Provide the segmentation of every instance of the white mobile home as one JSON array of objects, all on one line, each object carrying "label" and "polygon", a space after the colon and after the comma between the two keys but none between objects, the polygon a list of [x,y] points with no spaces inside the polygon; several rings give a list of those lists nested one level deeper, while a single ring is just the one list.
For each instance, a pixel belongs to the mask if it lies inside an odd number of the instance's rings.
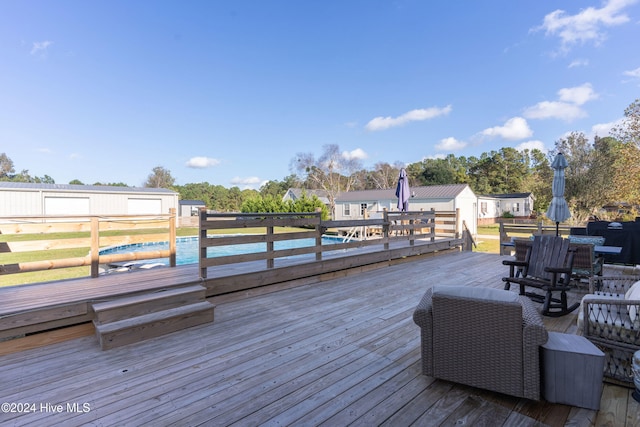
[{"label": "white mobile home", "polygon": [[168,214],[171,208],[178,210],[179,194],[168,189],[107,186],[80,185],[62,184],[45,184],[10,182],[0,181],[0,217],[23,216],[66,215],[131,215]]},{"label": "white mobile home", "polygon": [[506,213],[512,214],[514,218],[529,218],[533,213],[534,195],[530,193],[517,193],[497,194],[478,196],[478,203],[479,207],[478,216],[478,224],[492,224]]},{"label": "white mobile home", "polygon": [[[473,235],[477,234],[477,197],[467,184],[452,184],[450,185],[440,185],[416,187],[411,188],[411,197],[409,204],[409,211],[428,211],[432,209],[436,211],[454,211],[459,208],[462,218]],[[374,217],[380,216],[385,209],[389,211],[397,211],[397,198],[395,194],[395,188],[391,189],[353,191],[341,193],[336,197],[335,220],[364,218],[365,216]]]}]

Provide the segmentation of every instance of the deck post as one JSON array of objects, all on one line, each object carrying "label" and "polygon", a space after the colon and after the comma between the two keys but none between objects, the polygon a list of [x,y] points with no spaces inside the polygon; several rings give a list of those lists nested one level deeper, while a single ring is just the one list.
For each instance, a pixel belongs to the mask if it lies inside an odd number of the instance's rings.
[{"label": "deck post", "polygon": [[91,256],[91,277],[95,278],[99,276],[99,220],[97,216],[91,216],[91,251],[90,249]]},{"label": "deck post", "polygon": [[315,255],[316,261],[322,261],[322,236],[323,232],[321,212],[320,208],[317,208],[315,214],[317,221],[315,226],[316,230],[316,236],[315,243],[316,247],[320,249]]},{"label": "deck post", "polygon": [[430,227],[430,241],[433,242],[435,241],[436,221],[436,215],[435,208],[432,207],[430,210],[432,217],[430,221],[431,226]]},{"label": "deck post", "polygon": [[274,268],[274,243],[273,239],[274,229],[273,225],[266,227],[267,255],[268,253],[267,262],[267,268],[270,269]]},{"label": "deck post", "polygon": [[206,208],[200,208],[199,213],[199,261],[200,279],[207,279],[207,268],[203,266],[205,260],[207,256],[207,249],[205,244],[207,237],[207,231],[204,227],[204,224],[207,219],[207,212]]},{"label": "deck post", "polygon": [[176,267],[176,208],[170,208],[169,229],[169,245],[170,255],[169,257],[170,267]]},{"label": "deck post", "polygon": [[384,250],[387,251],[389,250],[389,231],[390,227],[388,211],[385,207],[383,210],[383,221],[384,219],[383,230],[384,246]]}]

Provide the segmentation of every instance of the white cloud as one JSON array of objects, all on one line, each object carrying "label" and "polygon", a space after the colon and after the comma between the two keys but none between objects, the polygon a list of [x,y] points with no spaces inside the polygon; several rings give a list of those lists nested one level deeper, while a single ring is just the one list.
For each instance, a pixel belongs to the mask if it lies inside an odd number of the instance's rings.
[{"label": "white cloud", "polygon": [[187,167],[194,168],[202,169],[216,166],[221,163],[218,159],[200,156],[196,156],[188,160],[185,164]]},{"label": "white cloud", "polygon": [[449,152],[454,151],[459,151],[467,146],[467,142],[460,141],[453,137],[449,137],[440,140],[439,144],[436,144],[435,149],[439,151],[445,151]]},{"label": "white cloud", "polygon": [[42,42],[34,42],[31,49],[30,54],[33,55],[40,53],[44,54],[48,47],[54,43],[51,41],[44,41]]},{"label": "white cloud", "polygon": [[591,83],[586,83],[582,85],[570,88],[563,88],[558,91],[558,101],[543,101],[525,109],[523,115],[529,119],[543,119],[554,118],[563,120],[569,122],[576,119],[586,117],[587,113],[580,107],[587,102],[598,98],[599,96],[593,89]]},{"label": "white cloud", "polygon": [[606,123],[596,124],[592,126],[591,131],[594,136],[596,135],[600,137],[604,137],[609,135],[612,128],[621,126],[624,122],[624,118],[622,118],[615,121]]},{"label": "white cloud", "polygon": [[569,122],[575,119],[587,116],[586,112],[577,105],[564,102],[554,101],[543,101],[531,107],[528,107],[524,112],[524,116],[530,119],[541,119],[556,118]]},{"label": "white cloud", "polygon": [[590,7],[583,9],[575,15],[569,15],[563,10],[556,10],[546,15],[541,25],[531,31],[544,30],[546,35],[559,37],[561,42],[560,51],[566,54],[575,44],[585,44],[589,42],[597,45],[606,39],[607,34],[605,28],[625,24],[631,19],[622,11],[638,0],[607,0],[601,8]]},{"label": "white cloud", "polygon": [[640,67],[633,70],[625,71],[622,74],[629,77],[632,78],[627,81],[635,81],[640,82]]},{"label": "white cloud", "polygon": [[423,157],[422,160],[429,159],[444,159],[448,156],[442,153],[438,153],[440,154],[431,155]]},{"label": "white cloud", "polygon": [[523,142],[514,147],[519,151],[523,151],[526,149],[530,150],[537,149],[543,152],[546,152],[547,150],[545,146],[544,142],[537,140],[533,140],[529,141]]},{"label": "white cloud", "polygon": [[241,187],[241,189],[257,189],[263,183],[258,177],[252,176],[254,177],[244,177],[246,178],[239,177],[235,177],[230,180],[232,185]]},{"label": "white cloud", "polygon": [[393,127],[400,126],[413,121],[422,121],[432,119],[440,116],[447,115],[451,112],[452,108],[451,105],[441,108],[435,107],[424,109],[418,109],[412,110],[397,117],[377,117],[368,122],[365,128],[370,131],[378,131],[387,129]]},{"label": "white cloud", "polygon": [[589,65],[589,61],[585,59],[574,59],[568,66],[568,68],[585,67]]},{"label": "white cloud", "polygon": [[558,93],[560,101],[565,102],[569,102],[578,105],[582,105],[589,101],[596,99],[600,96],[594,92],[591,83],[585,83],[583,85],[571,88],[564,88],[559,90]]},{"label": "white cloud", "polygon": [[635,78],[640,78],[640,67],[634,70],[626,71],[622,74]]},{"label": "white cloud", "polygon": [[355,159],[366,159],[368,156],[366,152],[360,148],[355,149],[349,152],[345,150],[342,154],[342,157],[348,160]]},{"label": "white cloud", "polygon": [[517,140],[527,138],[533,135],[533,132],[524,118],[520,117],[513,117],[505,122],[504,126],[498,126],[486,129],[481,132],[483,136],[494,137],[500,137],[507,140]]}]

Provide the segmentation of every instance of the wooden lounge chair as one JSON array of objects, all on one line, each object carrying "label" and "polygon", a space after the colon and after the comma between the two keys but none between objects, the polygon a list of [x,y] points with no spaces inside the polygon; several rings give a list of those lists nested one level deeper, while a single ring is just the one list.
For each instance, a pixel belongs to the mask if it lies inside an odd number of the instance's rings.
[{"label": "wooden lounge chair", "polygon": [[[577,303],[568,307],[566,291],[570,289],[570,283],[574,254],[574,250],[570,248],[569,241],[560,237],[546,236],[535,236],[523,260],[504,260],[502,264],[510,266],[510,275],[502,279],[505,283],[505,289],[509,291],[511,283],[520,284],[520,294],[528,296],[535,301],[543,303],[542,314],[547,316],[556,317],[565,315],[576,309],[580,305]],[[544,294],[526,292],[526,287],[531,287],[542,290]]]}]

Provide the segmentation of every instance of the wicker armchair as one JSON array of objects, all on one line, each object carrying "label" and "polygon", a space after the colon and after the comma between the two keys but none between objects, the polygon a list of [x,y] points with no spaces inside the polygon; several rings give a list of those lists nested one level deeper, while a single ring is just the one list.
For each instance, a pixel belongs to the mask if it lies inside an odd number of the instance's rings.
[{"label": "wicker armchair", "polygon": [[632,361],[633,353],[640,349],[640,284],[633,286],[640,280],[640,276],[621,275],[623,276],[597,276],[593,278],[594,292],[583,297],[581,310],[578,316],[578,327],[582,332],[583,336],[600,348],[605,354],[605,380],[618,384],[633,387]]},{"label": "wicker armchair", "polygon": [[425,293],[413,315],[414,321],[421,329],[422,370],[425,375],[524,398],[540,401],[540,370],[539,347],[547,341],[547,333],[539,313],[528,298],[503,290],[488,288],[436,286]]}]

